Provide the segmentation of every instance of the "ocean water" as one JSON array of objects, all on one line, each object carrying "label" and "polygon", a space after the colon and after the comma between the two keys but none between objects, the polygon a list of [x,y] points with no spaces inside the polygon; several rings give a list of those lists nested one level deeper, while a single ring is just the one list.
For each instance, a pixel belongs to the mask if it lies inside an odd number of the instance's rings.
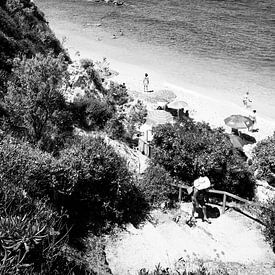
[{"label": "ocean water", "polygon": [[101,23],[101,28],[110,33],[119,34],[120,29],[124,34],[123,47],[132,47],[133,51],[138,48],[155,53],[155,57],[146,57],[148,62],[161,70],[173,84],[191,87],[205,93],[209,96],[225,99],[240,105],[242,96],[246,91],[250,91],[253,102],[253,108],[257,109],[261,115],[275,119],[275,14],[275,0],[143,0],[124,0],[125,5],[119,7],[91,0],[36,0],[35,3],[43,10],[50,21],[62,23],[71,22],[81,29],[86,28],[90,31],[98,31],[94,24]]}]

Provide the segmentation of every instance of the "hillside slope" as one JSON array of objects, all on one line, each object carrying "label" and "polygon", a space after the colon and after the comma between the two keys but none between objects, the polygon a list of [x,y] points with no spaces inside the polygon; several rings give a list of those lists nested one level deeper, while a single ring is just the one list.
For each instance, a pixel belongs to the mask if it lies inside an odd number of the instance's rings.
[{"label": "hillside slope", "polygon": [[43,14],[35,5],[31,0],[1,0],[0,5],[0,91],[5,87],[5,83],[9,74],[11,71],[12,63],[12,59],[17,56],[25,55],[29,57],[38,52],[44,54],[52,50],[56,54],[57,54],[63,51],[61,44],[57,39],[49,27]]},{"label": "hillside slope", "polygon": [[[189,271],[196,266],[195,262],[200,258],[208,266],[212,267],[219,263],[226,267],[230,272],[229,274],[274,274],[275,271],[274,266],[275,257],[270,247],[264,240],[261,234],[259,224],[249,219],[234,211],[230,211],[223,215],[212,219],[212,224],[203,223],[199,219],[196,226],[191,228],[185,223],[190,215],[191,207],[191,203],[183,203],[180,210],[175,210],[164,213],[158,210],[152,213],[152,222],[146,222],[139,230],[130,225],[126,230],[119,233],[116,238],[107,240],[106,250],[107,260],[111,269],[114,274],[136,274],[142,268],[153,270],[159,263],[163,267],[168,267],[172,269],[175,265],[179,265],[181,261],[188,264]],[[181,215],[180,223],[175,223],[172,218],[179,214]]]}]

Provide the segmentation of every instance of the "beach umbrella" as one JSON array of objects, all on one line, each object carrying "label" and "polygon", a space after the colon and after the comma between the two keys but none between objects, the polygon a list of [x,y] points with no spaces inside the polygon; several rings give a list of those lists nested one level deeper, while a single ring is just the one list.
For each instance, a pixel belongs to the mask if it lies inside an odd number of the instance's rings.
[{"label": "beach umbrella", "polygon": [[182,101],[174,101],[170,103],[166,106],[169,108],[179,110],[184,108],[188,106],[188,104],[186,102]]},{"label": "beach umbrella", "polygon": [[177,111],[178,117],[179,119],[179,110],[180,110],[188,106],[188,104],[186,102],[182,101],[174,101],[170,103],[166,106],[171,109],[176,109]]},{"label": "beach umbrella", "polygon": [[170,113],[163,110],[151,110],[153,111],[148,111],[147,120],[146,118],[146,123],[147,125],[156,126],[160,124],[171,123],[173,123],[173,117]]},{"label": "beach umbrella", "polygon": [[241,115],[231,115],[231,116],[225,119],[224,120],[225,124],[230,127],[232,128],[239,129],[245,129],[251,127],[253,125],[253,121],[248,117]]}]

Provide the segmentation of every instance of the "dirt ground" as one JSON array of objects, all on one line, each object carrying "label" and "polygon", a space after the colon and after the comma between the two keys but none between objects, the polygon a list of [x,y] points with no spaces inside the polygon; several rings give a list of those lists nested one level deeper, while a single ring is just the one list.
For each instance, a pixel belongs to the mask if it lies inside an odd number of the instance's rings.
[{"label": "dirt ground", "polygon": [[[144,224],[138,229],[129,224],[125,231],[118,232],[117,236],[108,239],[105,247],[106,257],[113,274],[126,275],[135,275],[142,268],[153,270],[156,265],[161,264],[162,267],[168,267],[173,268],[179,260],[186,260],[190,262],[201,259],[205,262],[219,262],[245,265],[244,269],[238,268],[233,274],[275,274],[275,257],[269,245],[264,241],[264,237],[261,233],[261,225],[237,212],[233,210],[229,210],[221,216],[218,207],[210,207],[209,209],[211,224],[206,223],[201,221],[201,219],[197,219],[196,226],[191,227],[186,224],[191,212],[191,203],[182,203],[177,210],[170,210],[165,213],[160,210],[153,211],[151,215],[152,219]],[[178,215],[182,216],[177,224],[174,220]]]}]

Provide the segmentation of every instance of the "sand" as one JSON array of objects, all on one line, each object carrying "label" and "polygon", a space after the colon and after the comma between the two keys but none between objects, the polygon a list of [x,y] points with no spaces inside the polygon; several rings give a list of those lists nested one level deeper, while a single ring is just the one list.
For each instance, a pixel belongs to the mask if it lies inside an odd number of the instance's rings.
[{"label": "sand", "polygon": [[[225,214],[211,219],[212,224],[203,223],[199,218],[196,226],[191,228],[186,224],[186,220],[190,217],[191,207],[191,203],[182,203],[180,209],[163,213],[159,210],[156,210],[152,213],[155,223],[147,222],[138,229],[129,224],[126,230],[120,232],[115,238],[111,237],[107,239],[106,248],[106,257],[113,274],[135,274],[142,268],[153,270],[156,265],[161,264],[162,267],[168,267],[172,269],[176,262],[182,259],[190,263],[197,259],[202,259],[205,263],[210,262],[237,263],[249,266],[255,265],[257,271],[257,267],[272,266],[275,259],[274,255],[270,247],[264,240],[261,230],[260,225],[249,219],[234,211],[229,211]],[[182,215],[180,220],[177,224],[173,221],[173,217],[178,214]],[[267,273],[262,271],[253,274],[271,274],[275,271],[271,267]],[[249,272],[231,273],[229,274],[252,274],[249,269]]]},{"label": "sand", "polygon": [[[109,34],[100,29],[86,31],[85,29],[79,30],[73,24],[64,26],[57,22],[53,22],[50,26],[54,31],[57,37],[61,40],[66,37],[65,46],[68,50],[72,59],[89,58],[95,61],[101,61],[103,57],[106,57],[111,69],[119,72],[119,75],[111,79],[120,83],[125,83],[128,89],[143,93],[143,78],[145,72],[149,73],[150,81],[149,89],[155,91],[164,89],[173,91],[179,100],[183,100],[188,103],[188,107],[191,117],[198,121],[203,121],[207,122],[213,127],[224,127],[228,133],[232,130],[224,124],[224,119],[233,114],[239,114],[247,116],[252,113],[253,105],[247,109],[241,106],[240,102],[236,103],[225,101],[220,97],[212,97],[206,96],[203,90],[195,90],[190,88],[189,84],[179,86],[175,83],[168,83],[169,77],[161,74],[157,67],[153,69],[149,64],[145,64],[139,51],[136,55],[126,48],[124,37],[118,37],[118,39],[112,39]],[[241,131],[253,136],[259,141],[274,134],[275,128],[275,121],[270,118],[261,116],[261,114],[257,114],[257,126],[260,130],[256,133],[252,133],[245,130]]]}]

